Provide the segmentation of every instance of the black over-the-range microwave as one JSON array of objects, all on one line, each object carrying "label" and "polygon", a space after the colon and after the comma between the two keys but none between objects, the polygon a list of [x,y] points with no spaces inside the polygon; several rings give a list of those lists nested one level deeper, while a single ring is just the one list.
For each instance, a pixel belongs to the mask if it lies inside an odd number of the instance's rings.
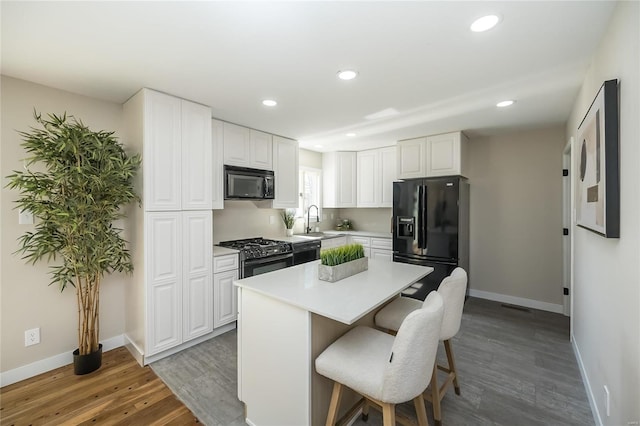
[{"label": "black over-the-range microwave", "polygon": [[269,170],[264,170],[224,165],[224,189],[225,187],[224,198],[227,200],[265,200],[274,199],[274,172]]}]

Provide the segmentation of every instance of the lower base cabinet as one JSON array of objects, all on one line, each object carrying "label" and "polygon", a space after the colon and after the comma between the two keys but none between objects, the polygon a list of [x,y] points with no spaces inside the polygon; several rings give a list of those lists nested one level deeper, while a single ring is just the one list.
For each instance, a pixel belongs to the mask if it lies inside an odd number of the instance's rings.
[{"label": "lower base cabinet", "polygon": [[362,244],[366,257],[377,260],[392,261],[392,240],[388,238],[359,236],[350,235],[349,239],[349,243],[357,243]]},{"label": "lower base cabinet", "polygon": [[147,305],[146,356],[151,356],[213,331],[212,274],[212,211],[187,211],[149,212],[145,213],[145,231],[146,245],[145,258]]},{"label": "lower base cabinet", "polygon": [[219,256],[214,258],[213,291],[214,310],[213,326],[216,328],[234,321],[237,319],[237,291],[232,282],[238,278],[238,255],[235,254]]}]

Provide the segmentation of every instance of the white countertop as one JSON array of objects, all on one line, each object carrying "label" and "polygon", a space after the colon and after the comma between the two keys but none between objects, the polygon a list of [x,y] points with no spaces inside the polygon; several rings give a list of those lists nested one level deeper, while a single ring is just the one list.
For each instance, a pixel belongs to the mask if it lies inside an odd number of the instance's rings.
[{"label": "white countertop", "polygon": [[250,290],[328,318],[350,325],[395,296],[410,285],[432,272],[433,268],[400,263],[369,259],[369,270],[333,283],[318,280],[318,261],[311,262],[235,281],[234,284],[240,288]]},{"label": "white countertop", "polygon": [[336,235],[348,235],[357,236],[370,237],[385,238],[392,239],[392,233],[390,232],[386,233],[382,232],[358,231],[341,231],[324,231],[325,234]]},{"label": "white countertop", "polygon": [[214,245],[213,248],[213,257],[216,257],[225,255],[236,254],[236,255],[240,252],[237,250],[228,248]]}]

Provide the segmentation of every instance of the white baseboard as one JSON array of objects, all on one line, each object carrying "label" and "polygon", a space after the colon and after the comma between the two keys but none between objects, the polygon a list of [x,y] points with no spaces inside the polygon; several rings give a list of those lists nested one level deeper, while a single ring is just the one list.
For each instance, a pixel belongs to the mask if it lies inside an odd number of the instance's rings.
[{"label": "white baseboard", "polygon": [[469,296],[495,301],[505,303],[531,308],[556,313],[563,314],[563,305],[539,301],[536,300],[518,297],[483,291],[473,289],[469,289]]},{"label": "white baseboard", "polygon": [[236,328],[236,321],[217,328],[210,333],[203,336],[199,337],[177,346],[159,353],[149,356],[144,356],[143,365],[147,365],[154,362],[171,355],[220,335]]},{"label": "white baseboard", "polygon": [[589,402],[594,420],[595,425],[602,426],[603,424],[595,399],[592,388],[589,381],[582,359],[580,352],[577,345],[575,337],[572,334],[571,341],[576,359],[578,364],[582,379],[583,383],[584,383]]},{"label": "white baseboard", "polygon": [[[72,349],[71,351],[59,354],[33,363],[0,373],[0,386],[6,386],[32,377],[72,363],[73,363]],[[102,341],[103,348],[103,352],[105,352],[124,345],[124,339],[123,335],[119,335]]]},{"label": "white baseboard", "polygon": [[126,333],[123,335],[124,339],[124,345],[138,363],[140,366],[144,366],[144,352]]}]

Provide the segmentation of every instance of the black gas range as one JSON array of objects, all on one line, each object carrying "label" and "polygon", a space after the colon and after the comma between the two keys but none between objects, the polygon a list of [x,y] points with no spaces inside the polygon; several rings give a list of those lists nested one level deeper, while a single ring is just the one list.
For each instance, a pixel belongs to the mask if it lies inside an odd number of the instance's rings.
[{"label": "black gas range", "polygon": [[293,248],[291,243],[287,242],[267,239],[260,237],[220,242],[220,246],[237,250],[240,252],[240,278],[244,278],[284,268],[293,265]]}]

